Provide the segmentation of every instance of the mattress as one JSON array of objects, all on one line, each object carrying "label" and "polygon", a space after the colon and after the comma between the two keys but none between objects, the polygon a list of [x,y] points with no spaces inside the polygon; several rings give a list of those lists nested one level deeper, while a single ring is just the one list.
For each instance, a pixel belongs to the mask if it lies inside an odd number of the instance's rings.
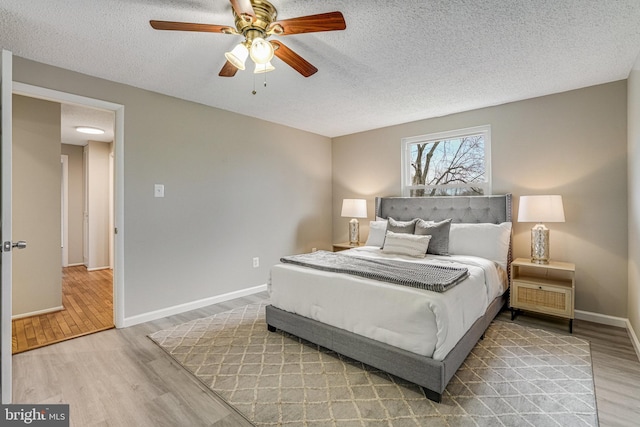
[{"label": "mattress", "polygon": [[469,277],[454,287],[442,293],[413,288],[344,274],[323,271],[287,264],[276,264],[272,269],[268,288],[272,305],[283,310],[316,320],[417,354],[442,360],[476,320],[484,314],[490,302],[506,290],[506,276],[495,262],[474,256],[429,256],[419,259],[398,255],[384,254],[379,248],[366,246],[341,252],[346,255],[375,258],[383,258],[461,267],[469,269]]}]

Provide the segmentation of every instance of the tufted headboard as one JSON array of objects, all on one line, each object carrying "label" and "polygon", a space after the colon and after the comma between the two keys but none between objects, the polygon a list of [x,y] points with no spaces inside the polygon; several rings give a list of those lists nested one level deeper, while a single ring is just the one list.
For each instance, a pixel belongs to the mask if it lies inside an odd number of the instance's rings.
[{"label": "tufted headboard", "polygon": [[[400,221],[408,221],[418,217],[427,220],[439,221],[450,218],[455,223],[493,223],[512,222],[512,194],[504,195],[474,196],[445,196],[423,197],[377,197],[375,201],[376,217],[385,218],[391,217]],[[510,240],[507,257],[507,283],[509,283],[510,273],[510,266],[512,259],[512,246]]]},{"label": "tufted headboard", "polygon": [[406,221],[415,218],[421,218],[427,220],[439,221],[449,218],[454,222],[465,223],[499,223],[512,221],[512,213],[511,194],[504,195],[474,196],[445,196],[423,197],[376,197],[375,202],[375,211],[376,217],[385,218],[391,217],[397,220]]}]

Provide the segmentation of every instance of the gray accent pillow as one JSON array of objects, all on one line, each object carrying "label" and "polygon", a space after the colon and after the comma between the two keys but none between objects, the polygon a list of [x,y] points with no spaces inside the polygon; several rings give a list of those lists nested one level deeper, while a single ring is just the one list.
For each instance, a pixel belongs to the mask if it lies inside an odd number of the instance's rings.
[{"label": "gray accent pillow", "polygon": [[440,222],[428,221],[418,219],[415,226],[415,235],[428,235],[432,236],[427,253],[437,255],[449,255],[449,238],[451,222],[451,219],[446,219]]},{"label": "gray accent pillow", "polygon": [[418,220],[417,218],[410,221],[397,221],[390,217],[388,219],[387,231],[391,231],[395,233],[401,233],[414,234],[415,229],[415,225]]}]

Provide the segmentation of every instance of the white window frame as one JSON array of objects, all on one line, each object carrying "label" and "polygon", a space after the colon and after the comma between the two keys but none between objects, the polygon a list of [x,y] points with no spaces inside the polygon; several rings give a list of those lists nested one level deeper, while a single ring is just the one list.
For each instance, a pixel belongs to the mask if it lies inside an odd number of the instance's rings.
[{"label": "white window frame", "polygon": [[[478,187],[483,188],[485,196],[491,194],[492,185],[491,180],[491,125],[483,125],[474,127],[410,137],[401,138],[402,153],[401,176],[401,185],[402,195],[406,197],[411,196],[411,190],[441,188],[461,188]],[[474,183],[473,185],[463,184],[423,185],[411,185],[411,146],[415,144],[427,143],[450,139],[460,138],[472,135],[478,135],[483,134],[484,140],[485,183]]]}]

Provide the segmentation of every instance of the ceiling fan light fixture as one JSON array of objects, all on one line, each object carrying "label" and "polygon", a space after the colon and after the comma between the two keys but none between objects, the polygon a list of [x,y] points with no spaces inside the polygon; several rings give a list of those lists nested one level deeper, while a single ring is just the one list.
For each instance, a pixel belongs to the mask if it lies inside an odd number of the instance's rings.
[{"label": "ceiling fan light fixture", "polygon": [[257,64],[266,64],[273,58],[274,54],[274,49],[271,43],[270,43],[261,37],[257,37],[253,39],[251,44],[250,55],[252,60]]},{"label": "ceiling fan light fixture", "polygon": [[257,74],[269,72],[270,72],[276,69],[275,68],[271,63],[270,61],[265,64],[257,64],[256,62],[254,73]]},{"label": "ceiling fan light fixture", "polygon": [[249,53],[247,47],[242,43],[241,43],[234,47],[232,51],[225,53],[226,59],[233,65],[240,70],[245,70],[245,62]]}]

